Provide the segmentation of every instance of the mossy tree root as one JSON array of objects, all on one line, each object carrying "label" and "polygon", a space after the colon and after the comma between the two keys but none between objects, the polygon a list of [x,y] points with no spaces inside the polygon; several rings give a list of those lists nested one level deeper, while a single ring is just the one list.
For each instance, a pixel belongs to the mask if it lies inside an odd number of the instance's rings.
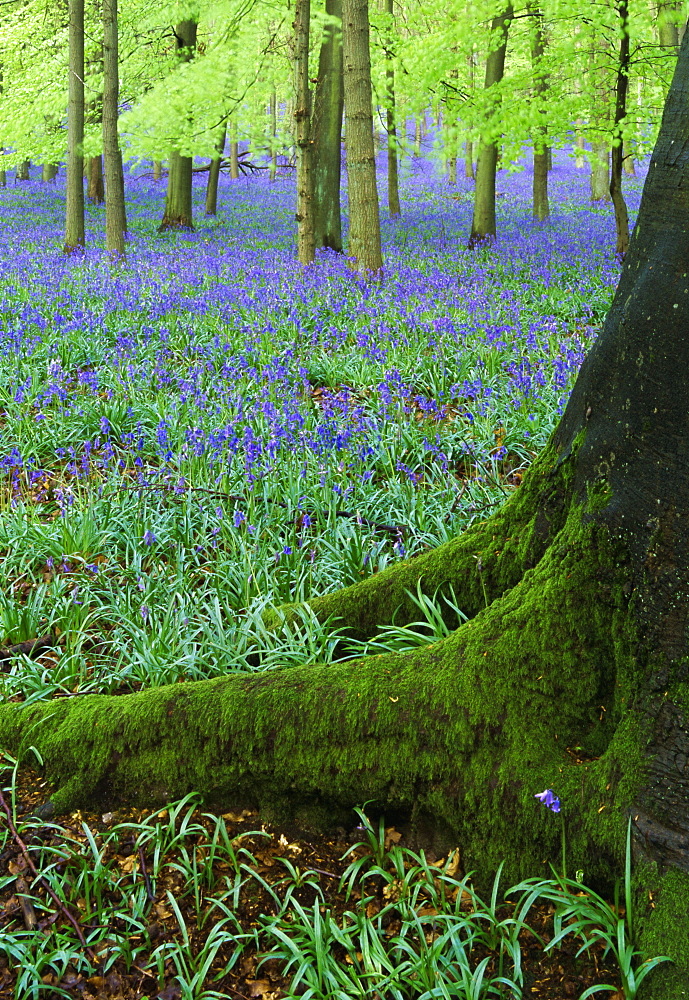
[{"label": "mossy tree root", "polygon": [[[439,591],[448,595],[451,585],[462,613],[471,618],[518,583],[526,570],[536,565],[565,521],[571,500],[574,456],[571,452],[561,459],[550,445],[541,454],[530,469],[523,484],[492,517],[475,524],[467,531],[433,550],[403,561],[354,585],[310,600],[309,605],[321,622],[331,619],[334,627],[344,630],[357,639],[370,639],[383,625],[408,623],[418,618],[418,610],[406,592],[415,593],[420,580],[422,592],[430,596]],[[279,611],[289,622],[294,616],[297,605],[283,605]],[[447,625],[455,628],[458,623],[448,608]],[[269,612],[266,619],[268,625],[277,623],[275,612]]]}]

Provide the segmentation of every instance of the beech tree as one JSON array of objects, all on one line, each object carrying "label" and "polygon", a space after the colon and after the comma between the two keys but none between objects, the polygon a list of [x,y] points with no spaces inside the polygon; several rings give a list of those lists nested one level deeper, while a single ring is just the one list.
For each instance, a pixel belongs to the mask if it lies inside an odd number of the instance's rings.
[{"label": "beech tree", "polygon": [[[360,638],[375,635],[383,624],[414,620],[416,610],[407,593],[420,585],[428,595],[452,586],[456,603],[468,618],[445,639],[421,650],[180,684],[123,696],[82,696],[0,707],[0,746],[25,757],[35,747],[53,789],[47,811],[125,801],[148,807],[197,789],[210,803],[258,805],[266,818],[288,816],[302,824],[336,822],[353,804],[372,799],[398,821],[407,816],[417,836],[461,846],[464,865],[485,874],[505,858],[511,875],[539,873],[546,858],[558,862],[561,827],[533,796],[547,786],[560,796],[571,869],[583,868],[587,880],[607,880],[622,868],[628,819],[633,833],[638,923],[643,954],[667,953],[675,964],[654,971],[647,997],[676,1000],[689,985],[689,570],[689,381],[676,375],[689,351],[689,144],[689,36],[685,36],[618,289],[602,330],[582,367],[561,422],[519,488],[496,513],[440,547],[309,604],[317,617]],[[275,620],[295,617],[294,606],[274,612]]]},{"label": "beech tree", "polygon": [[68,138],[66,206],[65,251],[72,251],[85,246],[84,216],[83,161],[84,114],[84,0],[69,0],[69,79]]}]

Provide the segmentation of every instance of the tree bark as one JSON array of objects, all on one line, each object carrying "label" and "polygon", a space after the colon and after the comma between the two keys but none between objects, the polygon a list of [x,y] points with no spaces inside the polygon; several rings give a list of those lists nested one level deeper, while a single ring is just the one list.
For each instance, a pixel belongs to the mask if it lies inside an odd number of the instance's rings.
[{"label": "tree bark", "polygon": [[105,192],[103,174],[103,161],[101,153],[95,156],[89,157],[86,166],[87,185],[86,196],[89,203],[97,205],[103,205],[105,198]]},{"label": "tree bark", "polygon": [[54,181],[58,173],[58,164],[44,163],[42,169],[42,173],[41,178],[43,182],[49,182]]},{"label": "tree bark", "polygon": [[105,165],[105,213],[106,251],[115,258],[122,258],[125,253],[125,238],[127,230],[122,157],[118,134],[119,89],[119,49],[117,0],[102,0],[102,14],[104,38],[103,51],[103,70],[104,74],[102,108],[102,125],[103,153]]},{"label": "tree bark", "polygon": [[239,179],[240,175],[238,161],[238,151],[237,128],[236,124],[233,123],[231,127],[230,156],[230,179],[234,180]]},{"label": "tree bark", "polygon": [[[171,151],[168,167],[168,180],[165,209],[159,232],[172,228],[193,230],[192,192],[193,158],[182,154],[176,149]],[[194,20],[188,19],[178,23],[175,28],[175,35],[178,58],[182,61],[190,61],[193,57],[196,44],[197,24]]]},{"label": "tree bark", "polygon": [[314,240],[316,248],[325,247],[342,253],[341,208],[341,141],[344,97],[343,90],[342,24],[342,0],[326,0],[326,15],[333,20],[326,23],[319,56],[318,75],[313,104],[312,129],[314,209]]},{"label": "tree bark", "polygon": [[674,49],[677,53],[684,31],[683,3],[679,0],[661,0],[657,5],[657,22],[659,42],[662,47]]},{"label": "tree bark", "polygon": [[216,147],[217,155],[211,160],[206,192],[205,213],[208,217],[217,215],[217,205],[218,185],[220,172],[226,141],[226,127],[223,125],[220,130],[221,134]]},{"label": "tree bark", "polygon": [[532,208],[534,220],[541,222],[549,219],[548,181],[549,159],[549,151],[547,143],[547,126],[543,117],[546,113],[545,99],[548,89],[548,76],[543,67],[546,44],[544,21],[542,10],[538,4],[532,0],[526,5],[530,16],[530,41],[533,82],[533,90],[537,112],[543,122],[534,129],[533,178],[533,204]]},{"label": "tree bark", "polygon": [[295,0],[294,44],[295,108],[295,138],[297,149],[297,205],[296,218],[298,226],[297,239],[297,252],[300,263],[307,265],[313,262],[315,257],[313,146],[310,132],[311,114],[311,98],[309,79],[310,0]]},{"label": "tree bark", "polygon": [[466,140],[464,145],[465,155],[464,161],[465,165],[465,178],[475,180],[475,172],[473,160],[473,144],[471,140]]},{"label": "tree bark", "polygon": [[277,173],[277,146],[276,142],[277,132],[277,95],[275,90],[273,90],[270,99],[270,107],[269,111],[270,117],[270,128],[271,140],[269,177],[270,181],[274,181]]},{"label": "tree bark", "polygon": [[160,180],[162,176],[162,162],[159,160],[153,160],[153,180],[156,181]]},{"label": "tree bark", "polygon": [[23,160],[17,168],[16,173],[16,181],[25,182],[30,180],[30,160]]},{"label": "tree bark", "polygon": [[[388,202],[388,210],[391,217],[401,215],[399,191],[395,96],[394,45],[394,0],[386,0],[386,12],[390,19],[386,48],[386,88],[387,162]],[[455,175],[456,173],[456,158],[455,160]]]},{"label": "tree bark", "polygon": [[618,0],[617,9],[620,22],[620,39],[616,91],[615,111],[610,182],[610,195],[614,206],[616,227],[616,254],[621,259],[625,256],[629,243],[629,228],[627,208],[622,189],[623,155],[623,142],[622,127],[626,114],[626,106],[630,53],[628,0]]},{"label": "tree bark", "polygon": [[344,91],[346,122],[346,150],[350,217],[349,252],[353,267],[363,275],[374,275],[382,273],[383,264],[382,260],[378,196],[376,183],[375,156],[373,136],[371,73],[370,62],[368,4],[367,0],[343,0],[343,37]]},{"label": "tree bark", "polygon": [[84,0],[69,0],[68,134],[66,200],[65,252],[77,251],[85,246],[84,213],[84,197],[83,178],[84,166],[82,149],[84,133]]},{"label": "tree bark", "polygon": [[590,181],[591,200],[597,202],[610,200],[610,150],[607,142],[593,142],[592,147],[592,157]]},{"label": "tree bark", "polygon": [[[471,249],[481,243],[494,239],[496,234],[495,199],[496,174],[498,158],[498,117],[500,98],[498,90],[492,98],[490,111],[486,113],[479,148],[474,197],[474,207],[471,233],[468,244]],[[513,15],[512,3],[508,3],[492,21],[490,49],[486,62],[485,87],[486,92],[498,85],[503,78],[509,25]]]}]

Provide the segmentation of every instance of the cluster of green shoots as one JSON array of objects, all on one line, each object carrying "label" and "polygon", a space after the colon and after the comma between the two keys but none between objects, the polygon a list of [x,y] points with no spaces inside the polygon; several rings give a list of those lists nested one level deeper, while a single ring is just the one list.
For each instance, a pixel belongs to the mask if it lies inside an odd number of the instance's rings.
[{"label": "cluster of green shoots", "polygon": [[[51,996],[73,996],[68,987],[78,977],[138,971],[155,992],[173,982],[183,1000],[224,998],[223,981],[248,960],[257,978],[270,962],[286,985],[286,997],[316,1000],[362,1000],[381,996],[393,1000],[478,1000],[498,996],[519,999],[526,993],[521,947],[538,945],[547,953],[575,937],[579,956],[593,947],[617,964],[624,999],[633,1000],[645,976],[663,957],[640,963],[634,941],[629,844],[623,890],[626,906],[613,905],[578,882],[560,876],[522,881],[501,894],[499,869],[487,900],[474,891],[471,874],[458,874],[458,851],[440,863],[390,840],[383,819],[377,824],[358,808],[360,840],[342,858],[350,861],[339,879],[337,899],[323,889],[323,877],[336,878],[332,873],[297,865],[299,848],[282,837],[274,849],[275,873],[266,878],[262,845],[273,838],[264,828],[232,836],[226,817],[201,812],[193,795],[137,822],[130,820],[97,830],[81,820],[77,829],[16,815],[16,761],[8,759],[7,820],[0,832],[0,848],[16,857],[9,874],[0,879],[0,889],[16,893],[34,914],[32,925],[21,927],[18,918],[0,933],[0,953],[16,974],[14,996],[19,1000],[38,1000],[49,986]],[[528,923],[535,904],[546,902],[553,912],[553,934],[546,940]],[[586,988],[580,999],[620,987],[603,983]]]}]

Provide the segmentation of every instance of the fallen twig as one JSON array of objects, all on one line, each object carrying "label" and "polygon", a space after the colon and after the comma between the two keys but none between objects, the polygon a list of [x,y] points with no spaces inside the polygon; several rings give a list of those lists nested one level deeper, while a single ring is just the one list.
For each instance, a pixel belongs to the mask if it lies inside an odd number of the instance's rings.
[{"label": "fallen twig", "polygon": [[43,887],[53,901],[58,910],[63,914],[73,927],[81,945],[90,960],[96,965],[98,961],[93,951],[87,944],[80,924],[55,893],[46,879],[37,870],[26,846],[17,831],[12,818],[12,814],[0,790],[0,806],[5,812],[11,836],[18,847],[28,867],[37,880]]}]

